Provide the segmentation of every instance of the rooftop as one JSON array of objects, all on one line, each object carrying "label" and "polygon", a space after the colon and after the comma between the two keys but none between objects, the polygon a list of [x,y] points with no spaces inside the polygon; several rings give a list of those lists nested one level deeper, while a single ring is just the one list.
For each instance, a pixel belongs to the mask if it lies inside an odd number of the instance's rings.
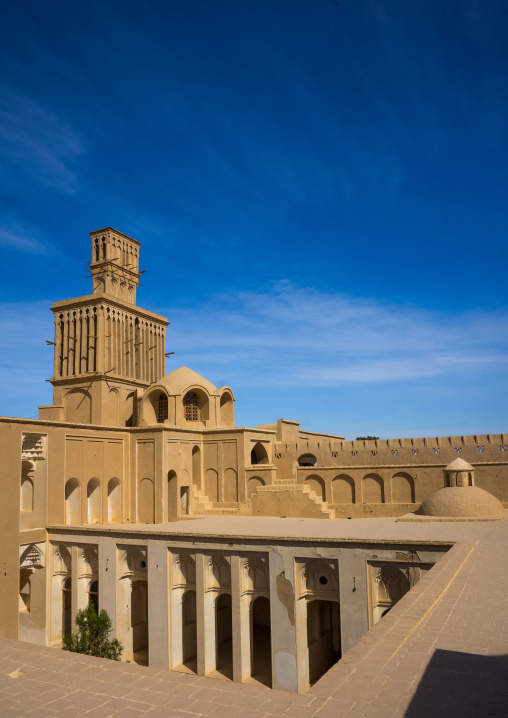
[{"label": "rooftop", "polygon": [[[494,716],[505,717],[507,704],[506,674],[508,661],[508,613],[506,609],[506,588],[508,581],[508,519],[492,522],[398,523],[394,518],[331,522],[306,520],[306,534],[337,540],[383,540],[456,541],[455,545],[406,596],[304,695],[272,690],[265,687],[97,659],[7,639],[0,639],[0,713],[3,718],[23,716],[107,718],[111,717],[190,718],[213,716],[220,718],[358,718],[418,718],[431,715],[435,718]],[[178,534],[196,536],[196,529],[211,535],[245,535],[246,519],[212,517],[178,524]],[[250,519],[247,526],[251,536],[283,535],[297,537],[302,525],[297,519]],[[166,524],[170,535],[172,524]]]}]

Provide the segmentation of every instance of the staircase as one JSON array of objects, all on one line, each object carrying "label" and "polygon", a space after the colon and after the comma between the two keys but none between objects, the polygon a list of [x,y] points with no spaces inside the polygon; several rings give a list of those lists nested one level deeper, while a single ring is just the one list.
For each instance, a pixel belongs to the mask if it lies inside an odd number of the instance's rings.
[{"label": "staircase", "polygon": [[223,516],[231,516],[250,515],[250,502],[212,502],[207,495],[203,493],[196,487],[192,485],[192,514],[181,518],[192,518],[196,516],[210,515]]},{"label": "staircase", "polygon": [[256,492],[252,497],[252,515],[288,517],[334,519],[335,515],[334,509],[329,508],[327,502],[322,500],[320,496],[307,485],[302,483],[298,483],[296,479],[276,479],[275,483],[265,486],[259,486]]}]

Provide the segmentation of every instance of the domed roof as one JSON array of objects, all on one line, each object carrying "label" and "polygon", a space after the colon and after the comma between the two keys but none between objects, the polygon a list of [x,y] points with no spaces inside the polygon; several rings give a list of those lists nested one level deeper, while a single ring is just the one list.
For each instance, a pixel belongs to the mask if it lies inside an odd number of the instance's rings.
[{"label": "domed roof", "polygon": [[186,366],[182,366],[165,375],[162,379],[157,382],[157,385],[162,385],[166,387],[169,394],[173,394],[180,395],[184,390],[193,385],[201,387],[207,390],[209,394],[217,394],[217,388],[208,380]]},{"label": "domed roof", "polygon": [[[504,516],[505,510],[500,501],[490,493],[477,486],[469,486],[467,487],[444,487],[433,493],[423,502],[416,513],[420,515],[442,517],[490,517]],[[462,461],[460,458],[454,461]]]},{"label": "domed roof", "polygon": [[474,471],[474,467],[464,460],[458,457],[457,457],[445,467],[444,471]]}]

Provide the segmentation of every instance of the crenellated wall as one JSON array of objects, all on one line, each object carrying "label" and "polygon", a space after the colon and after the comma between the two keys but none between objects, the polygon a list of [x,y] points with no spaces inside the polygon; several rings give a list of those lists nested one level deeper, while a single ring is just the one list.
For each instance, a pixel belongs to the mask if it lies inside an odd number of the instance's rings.
[{"label": "crenellated wall", "polygon": [[508,435],[500,434],[467,436],[411,438],[366,441],[324,440],[300,439],[296,441],[277,441],[274,446],[274,462],[278,479],[296,479],[298,483],[306,483],[334,508],[337,516],[379,516],[400,515],[412,510],[431,493],[444,486],[443,467],[459,456],[475,466],[475,484],[492,493],[508,507]]}]

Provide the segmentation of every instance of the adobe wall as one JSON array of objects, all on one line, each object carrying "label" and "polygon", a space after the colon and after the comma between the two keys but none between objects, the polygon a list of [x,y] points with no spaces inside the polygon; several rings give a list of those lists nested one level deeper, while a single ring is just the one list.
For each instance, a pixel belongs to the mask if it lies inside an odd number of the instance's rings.
[{"label": "adobe wall", "polygon": [[[402,515],[417,506],[431,493],[444,486],[443,467],[459,456],[475,466],[475,484],[490,492],[508,507],[508,434],[361,441],[323,441],[301,440],[294,442],[276,442],[274,448],[274,461],[278,478],[295,478],[300,483],[307,483],[335,509],[337,516],[385,516]],[[299,467],[297,460],[306,453],[316,457],[316,466]]]}]

